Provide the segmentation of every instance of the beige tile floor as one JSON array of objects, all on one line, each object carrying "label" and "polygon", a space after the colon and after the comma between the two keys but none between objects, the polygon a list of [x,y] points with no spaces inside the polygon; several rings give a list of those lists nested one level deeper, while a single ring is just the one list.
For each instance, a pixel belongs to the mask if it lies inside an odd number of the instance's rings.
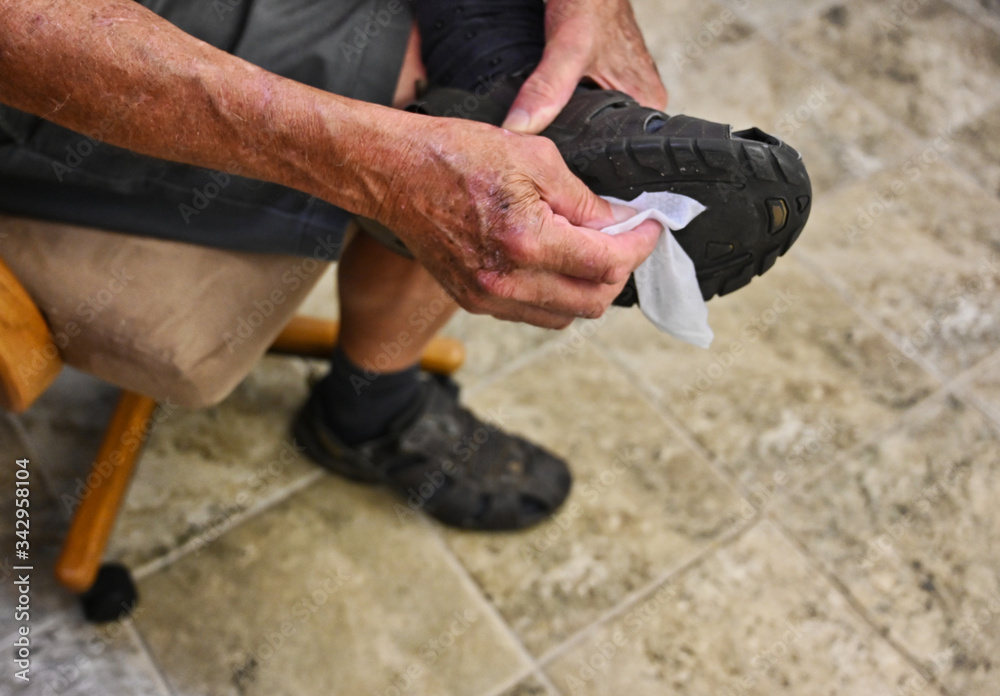
[{"label": "beige tile floor", "polygon": [[[72,600],[41,575],[34,588],[35,680],[15,694],[465,696],[821,694],[995,696],[1000,694],[1000,306],[1000,8],[994,0],[870,2],[863,0],[637,0],[637,13],[671,92],[672,110],[774,131],[804,151],[817,193],[811,222],[799,245],[765,277],[709,306],[717,342],[705,352],[658,335],[635,311],[617,311],[559,334],[461,315],[446,330],[466,341],[471,359],[459,376],[471,405],[571,459],[578,485],[557,519],[521,534],[458,533],[400,509],[392,495],[328,477],[301,457],[288,458],[287,423],[322,365],[270,357],[219,408],[169,413],[149,442],[109,553],[134,568],[143,600],[133,621],[97,629],[83,623]],[[85,474],[115,391],[69,371],[35,408],[21,417],[0,419],[3,454],[22,451],[38,463],[35,549],[51,565],[67,516],[65,501]],[[11,693],[11,662],[0,662],[0,693]],[[310,302],[332,314],[329,283]],[[12,542],[6,525],[0,535],[6,576]],[[12,615],[0,613],[0,637],[9,646]],[[0,592],[5,608],[15,598],[6,577]]]}]

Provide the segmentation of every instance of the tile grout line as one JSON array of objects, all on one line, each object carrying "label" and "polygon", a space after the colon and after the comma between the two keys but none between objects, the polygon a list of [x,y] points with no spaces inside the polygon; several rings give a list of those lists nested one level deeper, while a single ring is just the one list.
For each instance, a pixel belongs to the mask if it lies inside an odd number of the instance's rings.
[{"label": "tile grout line", "polygon": [[301,478],[281,488],[270,495],[265,496],[227,520],[222,526],[221,530],[210,528],[164,554],[133,569],[132,574],[137,581],[160,571],[201,548],[208,545],[232,530],[244,524],[329,474],[324,471],[318,470],[303,475]]},{"label": "tile grout line", "polygon": [[599,631],[607,624],[625,614],[670,581],[704,562],[722,549],[738,542],[744,535],[757,526],[761,518],[759,517],[754,520],[726,532],[683,561],[665,570],[642,587],[630,593],[614,606],[601,613],[594,621],[573,633],[565,640],[542,654],[538,659],[539,668],[544,668]]},{"label": "tile grout line", "polygon": [[710,452],[698,442],[696,437],[684,424],[681,420],[670,411],[666,403],[650,392],[637,374],[619,359],[615,351],[596,336],[594,346],[598,353],[614,368],[619,372],[638,394],[642,401],[652,409],[657,415],[678,437],[681,443],[703,459],[710,469],[732,492],[742,497],[744,492],[738,481],[722,467],[722,460]]},{"label": "tile grout line", "polygon": [[768,518],[779,532],[804,558],[809,566],[825,580],[844,600],[861,621],[869,628],[876,639],[883,641],[922,677],[932,685],[944,696],[952,696],[943,683],[934,676],[927,673],[921,663],[920,659],[890,636],[888,630],[881,627],[874,621],[864,607],[840,578],[826,568],[822,562],[810,552],[808,548],[784,523],[777,515],[768,514]]},{"label": "tile grout line", "polygon": [[946,3],[959,12],[978,24],[982,24],[995,33],[1000,34],[1000,21],[990,13],[977,6],[971,6],[966,3],[961,3],[954,0],[945,0]]},{"label": "tile grout line", "polygon": [[881,336],[907,360],[913,363],[934,380],[943,388],[950,382],[949,378],[931,361],[918,351],[914,357],[907,356],[897,334],[863,304],[838,277],[829,273],[806,251],[796,249],[794,258],[804,265],[816,278],[836,294],[859,319]]},{"label": "tile grout line", "polygon": [[[510,679],[487,692],[482,696],[499,696],[525,678],[535,676],[558,695],[560,691],[550,680],[543,667],[596,631],[608,620],[625,613],[648,595],[653,593],[671,577],[682,572],[742,535],[756,524],[759,518],[751,522],[731,529],[682,563],[665,571],[641,588],[631,593],[588,625],[580,629],[563,642],[536,659],[527,650],[514,631],[499,614],[495,606],[484,597],[481,589],[461,562],[441,538],[441,541],[454,561],[485,602],[494,610],[498,619],[508,631],[530,661],[534,669],[517,673]],[[738,496],[740,492],[728,475],[718,469],[712,456],[704,450],[670,413],[667,417],[642,389],[637,388],[637,383],[632,374],[610,355],[608,349],[598,340],[589,342],[599,356],[637,392],[639,397],[676,436],[693,452],[699,456],[725,487]],[[503,370],[503,377],[555,349],[551,346],[559,339],[552,339],[530,351],[525,360],[518,361],[516,368]],[[477,389],[483,384],[484,380],[476,384]],[[489,383],[494,384],[498,379],[491,379]]]},{"label": "tile grout line", "polygon": [[846,305],[863,321],[882,336],[908,360],[920,368],[933,379],[939,383],[939,389],[910,408],[923,402],[942,392],[953,392],[963,388],[964,384],[972,375],[978,369],[996,356],[1000,355],[1000,351],[989,353],[951,377],[946,374],[929,358],[925,357],[922,352],[917,351],[915,357],[907,356],[897,333],[871,312],[867,308],[839,279],[827,273],[813,258],[808,251],[797,250],[794,257],[805,266],[823,283],[840,296]]},{"label": "tile grout line", "polygon": [[484,591],[448,544],[440,527],[425,516],[420,516],[420,523],[431,532],[440,547],[445,563],[450,566],[458,580],[479,602],[485,612],[504,633],[515,647],[515,651],[528,665],[515,670],[509,679],[487,691],[483,696],[491,696],[502,693],[540,669],[539,665],[512,628],[503,617],[498,608],[485,595]]},{"label": "tile grout line", "polygon": [[540,669],[538,671],[534,676],[547,688],[556,696],[562,696],[563,692],[555,684],[544,670]]},{"label": "tile grout line", "polygon": [[463,389],[465,396],[471,397],[487,389],[498,382],[530,364],[539,357],[548,351],[550,346],[558,340],[558,334],[546,339],[540,344],[519,355],[492,373],[477,380],[468,387]]},{"label": "tile grout line", "polygon": [[1000,430],[1000,412],[972,391],[967,383],[954,386],[956,387],[948,393],[965,402],[980,412],[993,427]]},{"label": "tile grout line", "polygon": [[147,662],[149,667],[156,676],[158,683],[159,690],[166,696],[176,696],[176,694],[155,656],[144,636],[132,620],[128,620],[126,629],[129,633],[133,641],[136,643]]}]

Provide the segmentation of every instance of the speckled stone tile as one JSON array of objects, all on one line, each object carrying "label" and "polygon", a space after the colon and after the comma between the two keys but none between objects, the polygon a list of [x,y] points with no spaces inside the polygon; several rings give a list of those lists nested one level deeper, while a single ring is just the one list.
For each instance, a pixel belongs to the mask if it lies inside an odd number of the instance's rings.
[{"label": "speckled stone tile", "polygon": [[754,22],[762,31],[776,33],[787,28],[791,24],[805,17],[817,14],[839,0],[769,0],[765,2],[760,2],[753,0],[721,0],[721,4],[733,10],[739,15],[747,18]]},{"label": "speckled stone tile", "polygon": [[735,493],[717,478],[696,453],[686,447],[643,400],[621,372],[605,361],[585,338],[578,344],[569,332],[535,361],[475,395],[470,404],[508,430],[526,436],[566,458],[575,476],[574,489],[555,518],[532,530],[510,535],[488,535],[446,531],[449,545],[533,654],[542,655],[665,571],[691,557],[727,529],[722,520],[738,504]]},{"label": "speckled stone tile", "polygon": [[[811,71],[772,43],[759,36],[754,36],[740,42],[720,46],[709,59],[692,60],[677,77],[674,104],[675,109],[699,117],[731,124],[737,128],[757,127],[786,141],[803,154],[816,196],[849,180],[866,176],[899,159],[900,155],[917,143],[877,110],[865,104],[830,76]],[[730,89],[734,73],[739,75],[739,89]]]},{"label": "speckled stone tile", "polygon": [[108,555],[135,568],[204,533],[209,539],[224,531],[241,512],[317,469],[291,438],[289,426],[296,410],[306,398],[310,363],[296,358],[272,357],[265,358],[224,402],[216,407],[194,410],[162,406],[154,416],[156,426],[141,457],[123,509],[111,539]]},{"label": "speckled stone tile", "polygon": [[832,6],[821,14],[805,19],[782,37],[795,48],[821,64],[844,82],[851,85],[892,117],[924,136],[936,135],[940,129],[958,125],[980,114],[1000,97],[1000,44],[995,33],[941,0],[930,0],[907,5],[852,0]]},{"label": "speckled stone tile", "polygon": [[1000,652],[1000,521],[995,512],[1000,491],[1000,433],[980,413],[952,397],[940,397],[922,406],[893,431],[797,493],[778,514],[795,535],[838,577],[879,628],[921,660],[927,672],[936,675],[953,694],[992,696],[996,693],[996,657]]},{"label": "speckled stone tile", "polygon": [[[748,492],[757,491],[750,501],[766,505],[776,487],[792,487],[831,461],[837,454],[891,426],[905,410],[937,388],[934,381],[862,320],[834,293],[792,257],[785,256],[769,272],[733,294],[709,301],[709,321],[717,337],[709,350],[692,347],[661,333],[637,311],[618,312],[596,335],[657,403],[673,414]],[[824,235],[822,227],[805,234]]]},{"label": "speckled stone tile", "polygon": [[799,553],[771,524],[764,521],[738,540],[676,577],[545,668],[556,687],[569,694],[654,696],[697,694],[826,696],[830,694],[908,694],[926,696],[936,693],[850,609],[846,601],[818,576]]},{"label": "speckled stone tile", "polygon": [[938,156],[924,156],[939,150],[913,151],[903,164],[815,201],[809,225],[796,248],[816,265],[837,278],[855,298],[894,332],[905,354],[929,359],[944,376],[955,376],[995,350],[1000,343],[1000,281],[1000,202],[960,175]]},{"label": "speckled stone tile", "polygon": [[31,642],[31,665],[27,684],[14,677],[15,669],[5,645],[4,659],[0,661],[0,693],[16,696],[95,696],[170,696],[144,648],[136,638],[130,623],[115,623],[100,627],[90,626],[74,615],[57,615],[56,620],[35,627],[29,635]]},{"label": "speckled stone tile", "polygon": [[530,677],[510,689],[503,692],[500,696],[559,696],[556,692],[544,684],[536,677]]},{"label": "speckled stone tile", "polygon": [[1000,107],[996,107],[957,131],[955,137],[955,146],[949,154],[959,168],[968,172],[988,191],[1000,198]]},{"label": "speckled stone tile", "polygon": [[[702,103],[698,98],[697,85],[700,71],[713,64],[733,65],[732,57],[739,47],[758,37],[753,27],[730,10],[714,4],[688,0],[666,3],[655,0],[644,0],[635,4],[635,12],[647,45],[670,95],[668,113],[687,113],[712,120],[729,122],[734,116],[723,110],[713,110],[714,102]],[[716,88],[722,89],[722,85],[716,84]]]},{"label": "speckled stone tile", "polygon": [[485,378],[494,375],[508,364],[519,359],[526,354],[558,336],[557,332],[527,325],[500,321],[489,316],[473,315],[460,310],[451,321],[442,329],[441,334],[462,341],[466,351],[466,362],[454,376],[463,386],[472,387]]},{"label": "speckled stone tile", "polygon": [[337,695],[416,693],[478,696],[528,666],[515,644],[453,561],[431,527],[392,511],[389,494],[362,486],[326,479],[218,538],[196,558],[185,558],[139,583],[146,611],[136,622],[176,692],[201,696],[330,694]]},{"label": "speckled stone tile", "polygon": [[[29,629],[57,611],[73,607],[76,599],[56,583],[54,576],[54,564],[62,545],[62,537],[65,526],[58,502],[51,493],[41,473],[43,461],[25,438],[15,416],[0,411],[0,494],[0,607],[0,639],[27,625]],[[13,608],[18,606],[21,585],[13,585],[23,575],[28,575],[28,616],[15,616]],[[16,509],[26,510],[25,524],[15,526]],[[15,500],[27,499],[27,506],[15,506]],[[19,496],[14,492],[18,488],[27,490],[29,494]],[[16,462],[24,459],[29,460],[23,469]],[[18,552],[26,553],[28,558],[18,558]],[[31,566],[27,572],[14,567]],[[26,486],[17,486],[16,481],[27,482]]]}]

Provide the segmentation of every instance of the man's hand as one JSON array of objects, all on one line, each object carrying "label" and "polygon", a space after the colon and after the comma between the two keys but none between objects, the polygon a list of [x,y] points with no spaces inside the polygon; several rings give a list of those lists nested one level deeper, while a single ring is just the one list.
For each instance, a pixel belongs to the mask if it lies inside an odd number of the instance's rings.
[{"label": "man's hand", "polygon": [[602,88],[622,91],[636,99],[641,105],[662,110],[666,108],[667,94],[638,28],[629,0],[548,0],[546,11],[546,47],[540,63],[521,89],[503,125],[507,129],[524,133],[538,133],[548,126],[565,106],[582,78],[589,77]]},{"label": "man's hand", "polygon": [[551,328],[562,328],[578,317],[599,317],[623,287],[631,272],[653,251],[661,226],[651,220],[631,232],[612,237],[595,230],[631,216],[630,209],[615,210],[571,174],[551,141],[539,137],[519,135],[477,123],[404,114],[413,135],[405,149],[396,151],[396,183],[384,198],[377,217],[400,236],[417,258],[466,310]]}]

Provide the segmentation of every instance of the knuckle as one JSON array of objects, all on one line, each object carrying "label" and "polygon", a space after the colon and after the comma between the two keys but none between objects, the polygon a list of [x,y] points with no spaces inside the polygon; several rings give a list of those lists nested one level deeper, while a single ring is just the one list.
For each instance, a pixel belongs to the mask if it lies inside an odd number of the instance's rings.
[{"label": "knuckle", "polygon": [[481,271],[477,277],[480,302],[488,303],[489,298],[494,298],[502,300],[513,300],[518,287],[511,279],[509,275],[494,271]]},{"label": "knuckle", "polygon": [[541,252],[540,245],[535,237],[524,231],[512,233],[506,236],[503,243],[505,248],[507,257],[516,265],[530,265],[537,259]]},{"label": "knuckle", "polygon": [[558,149],[554,142],[548,138],[539,136],[526,136],[523,140],[526,150],[525,155],[533,160],[548,163],[557,160],[561,162],[563,161]]}]

